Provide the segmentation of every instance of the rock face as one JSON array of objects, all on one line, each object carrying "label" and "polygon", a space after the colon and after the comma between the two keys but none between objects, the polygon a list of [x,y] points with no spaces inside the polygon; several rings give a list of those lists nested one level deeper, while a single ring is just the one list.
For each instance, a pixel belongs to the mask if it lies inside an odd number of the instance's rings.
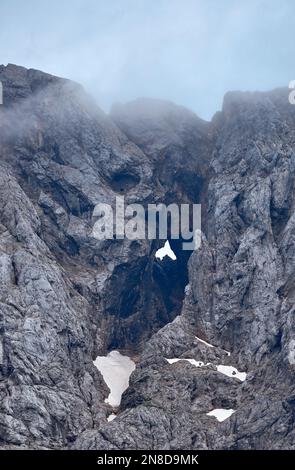
[{"label": "rock face", "polygon": [[[295,231],[295,107],[288,103],[288,90],[276,90],[270,93],[230,93],[225,97],[222,111],[216,114],[211,123],[206,123],[184,108],[154,100],[138,100],[125,106],[116,104],[108,117],[99,109],[77,84],[33,70],[9,65],[0,67],[0,77],[4,92],[4,103],[0,110],[0,442],[1,448],[147,449],[274,449],[295,448],[295,315],[294,311]],[[181,240],[169,240],[178,261],[155,260],[155,253],[165,240],[97,240],[92,236],[94,206],[100,202],[113,203],[117,195],[124,195],[127,203],[202,203],[202,246],[192,253],[181,250]],[[104,401],[109,391],[92,360],[113,349],[127,351],[137,363],[115,419],[108,423],[110,408]],[[207,413],[219,408],[236,410],[231,417],[220,423]],[[234,375],[222,373],[221,365],[234,367],[248,375],[244,382]],[[188,359],[196,361],[171,361],[166,359]]]}]

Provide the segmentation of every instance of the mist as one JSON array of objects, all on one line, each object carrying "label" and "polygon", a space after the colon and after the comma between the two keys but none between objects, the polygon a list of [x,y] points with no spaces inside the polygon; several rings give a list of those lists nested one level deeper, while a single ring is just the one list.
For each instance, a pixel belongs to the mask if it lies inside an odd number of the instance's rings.
[{"label": "mist", "polygon": [[100,0],[71,0],[44,2],[33,0],[22,2],[15,0],[1,0],[0,11],[2,20],[0,35],[0,63],[14,63],[78,81],[92,94],[99,106],[108,112],[114,102],[126,102],[143,96],[169,100],[187,107],[205,119],[209,119],[221,107],[224,94],[230,90],[265,90],[287,85],[294,78],[293,57],[293,32],[295,28],[294,2],[290,0],[252,0],[245,2],[238,0],[130,0],[112,0],[108,2]]}]

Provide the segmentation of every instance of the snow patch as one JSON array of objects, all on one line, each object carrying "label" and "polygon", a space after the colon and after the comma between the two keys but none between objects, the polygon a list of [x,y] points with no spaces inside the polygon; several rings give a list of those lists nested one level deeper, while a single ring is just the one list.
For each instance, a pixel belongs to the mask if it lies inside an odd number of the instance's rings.
[{"label": "snow patch", "polygon": [[244,381],[246,380],[247,374],[246,372],[239,372],[235,367],[222,365],[218,365],[217,368],[218,372],[219,372],[227,376],[236,378],[243,382]]},{"label": "snow patch", "polygon": [[201,367],[211,364],[209,363],[205,364],[205,363],[201,361],[197,361],[193,359],[179,358],[175,358],[171,359],[166,359],[169,364],[171,364],[175,363],[179,361],[186,361],[195,366],[196,367]]},{"label": "snow patch", "polygon": [[113,421],[116,417],[116,414],[110,414],[107,419],[108,423],[109,422]]},{"label": "snow patch", "polygon": [[[214,348],[217,347],[196,336],[195,337],[197,340],[198,341],[202,343],[211,348]],[[229,356],[232,354],[229,351],[225,350],[222,350]]]},{"label": "snow patch", "polygon": [[200,338],[196,336],[195,337],[197,340],[198,341],[202,343],[211,348],[215,348],[214,347],[213,345],[209,343],[204,340],[203,340]]},{"label": "snow patch", "polygon": [[213,416],[220,422],[221,422],[229,418],[236,410],[230,409],[215,409],[206,414],[209,416]]},{"label": "snow patch", "polygon": [[176,256],[172,249],[171,249],[168,239],[165,243],[164,247],[161,248],[156,251],[155,255],[157,259],[158,257],[161,261],[166,256],[170,257],[172,260],[176,260]]},{"label": "snow patch", "polygon": [[[223,365],[218,365],[217,367],[217,371],[229,377],[239,379],[237,380],[243,381],[242,382],[246,380],[247,374],[246,372],[239,372],[235,367]],[[170,365],[179,361],[186,361],[193,365],[197,367],[202,367],[207,366],[212,364],[210,362],[205,364],[204,362],[195,360],[193,359],[181,358],[177,358],[169,359],[165,358]]]},{"label": "snow patch", "polygon": [[112,351],[106,356],[98,356],[94,362],[94,364],[101,373],[105,382],[111,391],[108,398],[104,401],[114,407],[116,407],[120,405],[122,395],[129,385],[129,378],[131,374],[135,369],[135,364],[128,356],[124,356],[117,351]]}]

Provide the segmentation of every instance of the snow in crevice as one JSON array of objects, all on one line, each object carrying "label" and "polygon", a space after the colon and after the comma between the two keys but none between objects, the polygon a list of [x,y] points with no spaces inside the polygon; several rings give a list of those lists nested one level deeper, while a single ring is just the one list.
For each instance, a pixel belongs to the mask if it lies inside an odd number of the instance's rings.
[{"label": "snow in crevice", "polygon": [[[135,369],[135,364],[130,357],[122,355],[119,351],[112,351],[106,356],[98,356],[94,362],[94,364],[101,373],[105,382],[111,391],[108,398],[104,401],[113,407],[117,407],[120,405],[123,392],[129,387],[129,378],[131,374]],[[108,419],[110,421],[115,418],[111,414]]]},{"label": "snow in crevice", "polygon": [[[217,347],[213,345],[200,338],[196,336],[195,335],[196,340],[202,343],[210,348],[214,348]],[[229,356],[231,356],[231,353],[228,351],[223,349],[224,352]]]},{"label": "snow in crevice", "polygon": [[113,413],[109,415],[107,419],[108,423],[109,422],[113,421],[116,417],[116,414],[113,414]]},{"label": "snow in crevice", "polygon": [[170,257],[174,262],[176,260],[176,256],[172,249],[171,249],[169,241],[167,240],[165,243],[164,247],[161,248],[156,251],[155,256],[161,260],[166,256]]},{"label": "snow in crevice", "polygon": [[244,381],[246,380],[247,374],[246,372],[239,372],[235,367],[223,365],[218,365],[217,368],[218,372],[219,372],[229,377],[233,377],[238,379],[243,382]]},{"label": "snow in crevice", "polygon": [[[247,374],[246,372],[239,372],[235,367],[231,366],[221,365],[217,365],[217,371],[222,374],[232,378],[235,378],[243,382],[244,381],[246,380]],[[178,358],[169,359],[165,358],[170,365],[179,361],[186,361],[193,365],[197,367],[202,367],[207,366],[213,364],[211,363],[206,363],[206,364],[202,361],[194,360],[196,359]]]},{"label": "snow in crevice", "polygon": [[211,344],[200,338],[196,336],[195,337],[197,340],[198,341],[204,344],[210,348],[214,348],[215,347]]},{"label": "snow in crevice", "polygon": [[219,408],[221,409],[215,409],[206,414],[209,416],[212,416],[216,418],[219,422],[221,422],[229,418],[236,410],[230,409],[225,409]]},{"label": "snow in crevice", "polygon": [[195,366],[196,367],[202,367],[208,365],[210,365],[210,363],[205,364],[205,363],[201,361],[197,361],[193,359],[192,359],[175,358],[171,359],[166,359],[169,364],[172,364],[181,361],[186,361]]}]

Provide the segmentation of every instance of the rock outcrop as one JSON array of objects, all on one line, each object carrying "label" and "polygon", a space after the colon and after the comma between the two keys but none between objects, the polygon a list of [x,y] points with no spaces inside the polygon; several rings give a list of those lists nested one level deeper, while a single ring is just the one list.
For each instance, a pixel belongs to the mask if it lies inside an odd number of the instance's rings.
[{"label": "rock outcrop", "polygon": [[[9,65],[0,67],[0,77],[4,92],[4,103],[0,108],[0,442],[2,448],[149,449],[272,449],[295,448],[295,340],[294,336],[295,204],[295,107],[288,103],[288,90],[278,90],[268,93],[228,93],[221,110],[209,124],[182,107],[155,100],[138,100],[127,105],[115,105],[109,117],[98,108],[78,84],[37,71]],[[155,253],[165,240],[138,240],[118,239],[99,241],[93,237],[93,209],[98,202],[114,203],[117,195],[124,195],[127,203],[202,203],[202,245],[193,253],[182,251],[182,240],[169,240],[178,261],[156,260]],[[109,405],[104,403],[109,391],[92,360],[113,349],[127,351],[137,363],[115,419],[108,423]],[[219,408],[236,410],[231,417],[221,423],[207,413]],[[241,380],[236,370],[247,373],[246,380]]]}]

